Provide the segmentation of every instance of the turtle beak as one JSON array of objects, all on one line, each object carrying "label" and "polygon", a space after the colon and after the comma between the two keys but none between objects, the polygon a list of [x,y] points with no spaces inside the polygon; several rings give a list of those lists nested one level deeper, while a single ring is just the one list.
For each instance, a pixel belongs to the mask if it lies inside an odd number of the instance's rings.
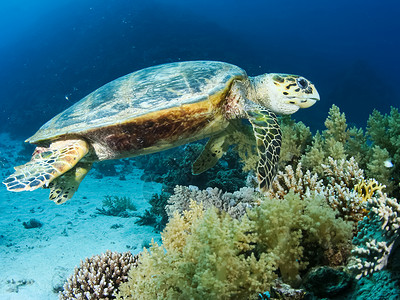
[{"label": "turtle beak", "polygon": [[313,106],[316,102],[320,100],[319,98],[306,98],[308,99],[301,100],[298,104],[299,107],[302,108],[307,108]]},{"label": "turtle beak", "polygon": [[312,94],[306,94],[302,97],[296,99],[295,101],[297,105],[301,108],[307,108],[313,106],[316,102],[320,100],[320,98],[319,94],[314,87],[314,90]]}]

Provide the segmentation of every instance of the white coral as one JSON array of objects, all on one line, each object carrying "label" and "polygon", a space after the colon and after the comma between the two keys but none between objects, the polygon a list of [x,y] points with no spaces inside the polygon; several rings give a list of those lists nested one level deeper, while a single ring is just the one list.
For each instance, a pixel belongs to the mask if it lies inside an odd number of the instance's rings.
[{"label": "white coral", "polygon": [[224,192],[217,188],[208,188],[205,190],[200,190],[195,186],[189,186],[189,187],[177,185],[174,189],[174,194],[168,199],[168,203],[165,208],[168,215],[171,218],[176,211],[180,213],[186,210],[189,210],[190,201],[192,200],[198,203],[202,203],[205,210],[209,207],[214,206],[221,210],[225,211],[233,217],[238,219],[245,214],[247,208],[257,205],[258,198],[254,189],[252,188],[244,187],[234,193]]},{"label": "white coral", "polygon": [[304,196],[308,196],[311,192],[315,192],[319,194],[323,193],[324,187],[322,182],[323,181],[319,179],[317,174],[313,174],[308,170],[304,173],[302,170],[302,165],[303,164],[299,163],[294,171],[291,165],[285,166],[285,172],[279,171],[272,184],[272,188],[264,195],[270,198],[274,198],[283,199],[285,195],[289,193],[291,190],[300,195],[302,199]]},{"label": "white coral", "polygon": [[[365,242],[352,251],[354,256],[353,260],[350,263],[349,268],[355,270],[357,274],[357,279],[382,269],[387,265],[388,260],[396,242],[399,238],[400,216],[400,206],[396,198],[390,198],[379,190],[376,190],[377,196],[370,199],[368,201],[370,212],[369,218],[364,220],[360,227],[363,231],[360,232],[361,241]],[[370,230],[367,226],[375,222],[379,224],[381,232],[375,233],[376,239],[366,236]]]},{"label": "white coral", "polygon": [[59,299],[111,299],[114,292],[116,292],[120,283],[128,280],[128,272],[131,267],[137,265],[138,256],[133,256],[130,252],[120,253],[107,251],[101,255],[96,255],[81,262],[81,266],[75,268],[74,273],[67,281],[64,286],[64,290],[59,294]]}]

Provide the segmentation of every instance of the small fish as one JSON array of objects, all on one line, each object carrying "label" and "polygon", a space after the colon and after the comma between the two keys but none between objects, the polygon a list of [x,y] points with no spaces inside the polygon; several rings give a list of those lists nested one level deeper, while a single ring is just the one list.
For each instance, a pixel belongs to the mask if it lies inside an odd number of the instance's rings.
[{"label": "small fish", "polygon": [[390,159],[388,159],[384,161],[384,165],[385,167],[390,168],[394,166]]}]

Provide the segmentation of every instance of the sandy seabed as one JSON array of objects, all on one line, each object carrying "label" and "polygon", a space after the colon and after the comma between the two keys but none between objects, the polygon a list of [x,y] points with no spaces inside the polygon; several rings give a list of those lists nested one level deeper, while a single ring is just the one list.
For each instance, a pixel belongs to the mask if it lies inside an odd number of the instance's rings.
[{"label": "sandy seabed", "polygon": [[[81,260],[96,254],[100,254],[108,250],[121,252],[130,251],[134,254],[139,253],[152,239],[159,240],[160,235],[154,232],[152,227],[135,225],[136,217],[124,218],[97,214],[96,208],[101,208],[105,195],[130,197],[136,206],[138,215],[143,214],[145,210],[150,208],[148,201],[153,193],[160,192],[162,185],[155,183],[146,183],[140,180],[143,171],[135,168],[130,174],[125,174],[125,180],[121,180],[117,177],[111,177],[95,178],[93,171],[87,175],[74,197],[63,205],[57,205],[48,199],[49,190],[39,189],[35,191],[15,193],[7,191],[5,186],[0,186],[0,255],[1,261],[0,284],[0,300],[7,300],[21,299],[28,300],[35,300],[58,299],[58,294],[52,290],[59,285],[73,273],[74,267],[79,265]],[[0,134],[0,149],[1,181],[14,170],[10,167],[25,163],[18,154],[22,149],[22,142],[10,139],[7,134]],[[27,229],[23,226],[23,222],[27,222],[31,219],[36,219],[43,223],[43,227]],[[115,229],[111,228],[115,224],[122,225]]]}]

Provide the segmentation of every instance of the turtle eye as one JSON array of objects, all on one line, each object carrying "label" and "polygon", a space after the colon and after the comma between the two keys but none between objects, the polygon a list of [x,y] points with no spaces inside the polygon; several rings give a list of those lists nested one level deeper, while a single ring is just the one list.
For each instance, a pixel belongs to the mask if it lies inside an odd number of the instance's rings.
[{"label": "turtle eye", "polygon": [[299,78],[298,80],[297,78],[297,83],[300,88],[302,89],[306,89],[308,86],[308,85],[307,81],[303,78]]}]

